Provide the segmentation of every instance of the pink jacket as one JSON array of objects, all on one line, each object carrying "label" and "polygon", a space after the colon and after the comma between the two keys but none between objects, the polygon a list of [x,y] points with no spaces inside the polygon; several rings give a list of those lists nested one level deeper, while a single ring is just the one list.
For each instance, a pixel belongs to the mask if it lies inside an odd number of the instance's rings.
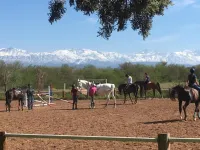
[{"label": "pink jacket", "polygon": [[89,90],[89,96],[93,96],[97,90],[98,89],[94,86],[91,86]]}]

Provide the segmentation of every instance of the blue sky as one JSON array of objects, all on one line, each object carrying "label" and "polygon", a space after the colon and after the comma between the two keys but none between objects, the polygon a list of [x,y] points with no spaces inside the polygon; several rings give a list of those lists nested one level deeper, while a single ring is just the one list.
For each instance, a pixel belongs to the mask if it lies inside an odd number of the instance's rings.
[{"label": "blue sky", "polygon": [[100,37],[97,37],[97,32],[100,25],[96,16],[84,16],[81,12],[77,12],[71,8],[68,7],[67,13],[65,15],[61,20],[51,25],[48,21],[47,13],[49,12],[48,5],[49,0],[5,0],[0,2],[0,16],[1,20],[0,27],[0,48],[5,48],[12,47],[26,50],[32,52],[52,51],[60,49],[83,49],[81,48],[103,51],[110,51],[128,54],[146,50],[151,50],[164,52],[167,51],[181,51],[186,49],[195,50],[200,50],[200,17],[199,19],[200,11],[200,0],[173,0],[175,5],[166,10],[164,16],[159,16],[154,18],[153,26],[151,31],[151,35],[144,41],[138,33],[130,28],[122,32],[114,32],[108,41]]}]

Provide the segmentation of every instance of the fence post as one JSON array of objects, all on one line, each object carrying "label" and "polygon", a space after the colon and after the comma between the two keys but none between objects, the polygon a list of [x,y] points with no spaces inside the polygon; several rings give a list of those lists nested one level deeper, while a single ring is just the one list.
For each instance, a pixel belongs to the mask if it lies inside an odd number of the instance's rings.
[{"label": "fence post", "polygon": [[66,83],[64,83],[64,86],[62,96],[64,100],[65,96]]},{"label": "fence post", "polygon": [[158,134],[158,140],[157,138],[158,146],[158,150],[170,150],[170,145],[169,140],[170,134],[168,133],[164,134]]},{"label": "fence post", "polygon": [[5,144],[6,140],[5,132],[0,132],[0,150],[5,150],[6,148],[6,142]]}]

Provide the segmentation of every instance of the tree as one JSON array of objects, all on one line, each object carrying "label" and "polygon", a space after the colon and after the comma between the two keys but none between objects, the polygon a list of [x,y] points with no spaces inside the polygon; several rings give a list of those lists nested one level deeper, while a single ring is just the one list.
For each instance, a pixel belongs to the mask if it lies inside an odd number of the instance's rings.
[{"label": "tree", "polygon": [[[139,30],[138,33],[145,39],[151,33],[149,33],[152,26],[153,18],[157,15],[164,15],[164,11],[168,6],[172,5],[172,0],[69,0],[69,6],[74,8],[76,11],[80,11],[89,16],[92,14],[96,14],[98,16],[101,27],[99,28],[98,35],[108,40],[114,30],[121,31],[125,30],[127,28],[127,24],[129,21],[133,30]],[[65,5],[66,5],[66,0],[51,0],[49,3],[49,8],[50,12],[48,13],[49,17],[49,21],[51,24],[56,21],[62,18],[65,13],[67,9]]]},{"label": "tree", "polygon": [[4,86],[5,91],[7,90],[7,86],[10,82],[11,84],[12,79],[13,81],[15,77],[18,78],[13,74],[23,66],[18,62],[10,63],[5,63],[4,61],[0,61],[0,70],[1,70],[0,74],[1,82]]},{"label": "tree", "polygon": [[44,83],[46,79],[46,75],[48,75],[43,71],[45,70],[41,67],[37,67],[36,74],[37,72],[36,77],[37,81],[37,85],[38,91],[39,91],[43,90],[44,86]]}]

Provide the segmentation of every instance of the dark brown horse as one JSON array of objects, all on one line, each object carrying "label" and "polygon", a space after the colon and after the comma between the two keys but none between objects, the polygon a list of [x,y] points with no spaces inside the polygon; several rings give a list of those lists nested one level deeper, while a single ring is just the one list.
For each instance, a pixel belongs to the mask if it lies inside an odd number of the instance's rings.
[{"label": "dark brown horse", "polygon": [[146,92],[149,90],[153,90],[153,97],[155,97],[155,91],[157,90],[163,99],[162,91],[159,83],[157,82],[158,83],[150,82],[147,84],[146,85],[145,81],[136,81],[135,84],[139,85],[140,89],[140,97],[142,97],[144,92],[145,96],[145,100],[146,98]]},{"label": "dark brown horse", "polygon": [[137,102],[137,98],[138,90],[139,88],[137,84],[133,84],[129,85],[126,89],[126,85],[128,84],[120,84],[118,87],[119,94],[121,95],[123,91],[124,97],[124,105],[126,101],[126,94],[128,94],[130,99],[133,105],[133,101],[130,95],[132,92],[134,94],[135,98],[135,105]]},{"label": "dark brown horse", "polygon": [[[187,114],[186,110],[187,106],[191,103],[195,103],[195,109],[193,118],[196,122],[196,113],[198,114],[198,118],[200,119],[199,106],[199,101],[200,103],[199,97],[199,93],[196,89],[190,88],[185,88],[179,85],[178,85],[174,87],[170,90],[170,98],[171,100],[175,100],[175,96],[177,93],[178,97],[179,105],[180,118],[182,119],[181,113],[183,107],[185,118],[184,116],[184,120],[187,120]],[[182,108],[182,103],[184,100],[185,102],[185,103]]]},{"label": "dark brown horse", "polygon": [[9,111],[10,113],[11,107],[11,102],[14,100],[18,100],[18,110],[20,110],[20,106],[22,111],[23,111],[25,97],[25,93],[26,89],[22,89],[24,90],[20,89],[13,88],[8,90],[5,92],[6,104],[5,102],[6,107],[6,111]]}]

